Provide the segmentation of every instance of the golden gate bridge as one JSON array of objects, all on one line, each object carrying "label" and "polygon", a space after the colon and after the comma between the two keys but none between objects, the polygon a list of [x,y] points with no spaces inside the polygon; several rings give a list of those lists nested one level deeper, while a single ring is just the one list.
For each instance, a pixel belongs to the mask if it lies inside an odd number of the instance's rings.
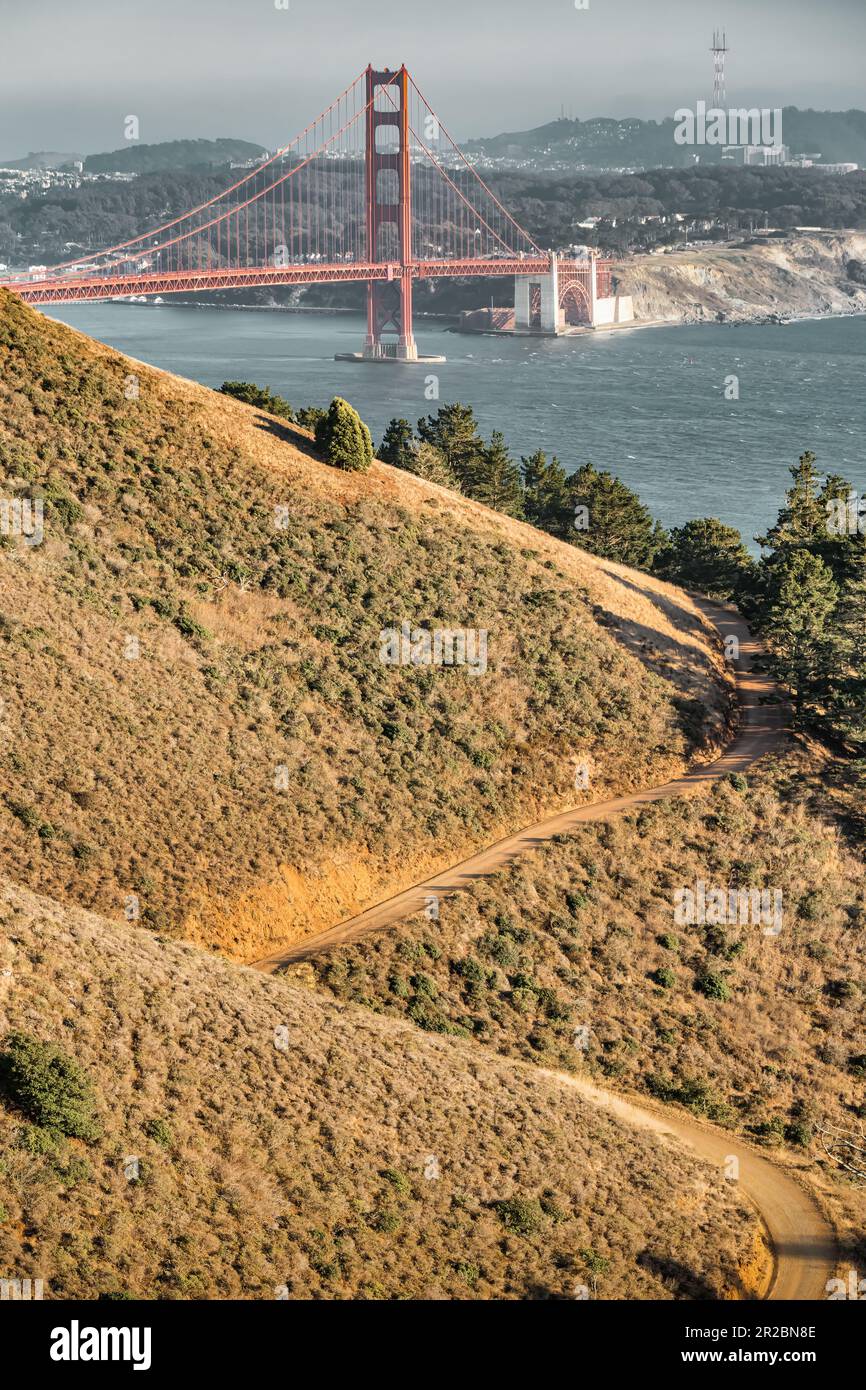
[{"label": "golden gate bridge", "polygon": [[299,136],[207,201],[117,245],[1,282],[31,304],[50,304],[269,286],[362,281],[367,283],[367,331],[360,360],[419,362],[412,317],[413,283],[420,278],[514,276],[515,289],[514,331],[556,333],[568,325],[613,322],[610,264],[593,253],[565,258],[543,250],[505,208],[442,125],[406,68],[378,71],[369,66]]}]

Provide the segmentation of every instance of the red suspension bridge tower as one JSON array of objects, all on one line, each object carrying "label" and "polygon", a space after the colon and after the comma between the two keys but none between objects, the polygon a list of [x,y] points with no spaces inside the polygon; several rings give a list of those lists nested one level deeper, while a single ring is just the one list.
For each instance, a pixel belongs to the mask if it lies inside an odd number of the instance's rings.
[{"label": "red suspension bridge tower", "polygon": [[418,352],[413,333],[412,312],[412,233],[411,162],[409,112],[409,76],[404,64],[397,73],[375,71],[371,64],[366,70],[366,197],[368,260],[373,263],[388,262],[393,278],[367,281],[367,334],[362,358],[370,360],[418,361]]}]

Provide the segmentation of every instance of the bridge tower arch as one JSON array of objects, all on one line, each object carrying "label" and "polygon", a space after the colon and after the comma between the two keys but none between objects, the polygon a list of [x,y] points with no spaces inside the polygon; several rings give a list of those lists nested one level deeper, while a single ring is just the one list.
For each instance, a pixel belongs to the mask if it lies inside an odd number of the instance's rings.
[{"label": "bridge tower arch", "polygon": [[514,326],[515,332],[539,332],[543,334],[555,334],[561,331],[564,321],[564,315],[560,302],[559,268],[556,254],[550,254],[550,270],[546,273],[515,276],[515,315]]}]

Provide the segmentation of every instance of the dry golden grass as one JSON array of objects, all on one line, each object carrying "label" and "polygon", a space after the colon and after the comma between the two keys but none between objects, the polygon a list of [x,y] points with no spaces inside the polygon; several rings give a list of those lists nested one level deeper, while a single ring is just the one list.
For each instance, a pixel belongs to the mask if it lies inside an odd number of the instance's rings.
[{"label": "dry golden grass", "polygon": [[[45,497],[46,543],[0,545],[0,675],[5,756],[0,763],[0,821],[4,872],[29,886],[120,918],[137,903],[144,923],[248,961],[320,929],[543,814],[586,798],[573,785],[576,758],[598,766],[592,796],[663,780],[722,737],[729,693],[715,643],[690,600],[672,587],[607,563],[435,486],[377,463],[362,477],[321,464],[306,434],[226,397],[128,360],[0,294],[0,493]],[[491,632],[488,674],[381,666],[378,633],[404,619],[426,626],[485,627]],[[127,659],[129,638],[139,641],[139,658]]]},{"label": "dry golden grass", "polygon": [[[9,886],[0,895],[0,1035],[13,1028],[59,1044],[77,1059],[95,1085],[102,1136],[91,1145],[67,1139],[47,1154],[25,1116],[0,1101],[0,1270],[4,1277],[43,1278],[48,1298],[91,1298],[117,1291],[150,1298],[299,1298],[574,1298],[585,1285],[594,1296],[614,1299],[739,1296],[761,1278],[758,1224],[721,1174],[667,1141],[628,1128],[555,1082],[457,1040],[435,1037],[221,961],[185,944],[166,942]],[[139,1179],[128,1180],[130,1159],[139,1161]]]},{"label": "dry golden grass", "polygon": [[[127,360],[0,295],[0,490],[45,498],[45,545],[0,545],[0,826],[4,835],[0,1023],[65,1047],[94,1081],[103,1135],[92,1144],[46,1137],[10,1105],[0,1108],[0,1269],[12,1277],[43,1277],[52,1296],[239,1297],[571,1297],[584,1285],[606,1298],[734,1296],[761,1284],[757,1222],[720,1175],[666,1141],[632,1131],[556,1082],[453,1034],[462,1028],[416,977],[426,1033],[404,1019],[375,1017],[400,997],[374,975],[348,1006],[281,979],[267,979],[198,950],[200,943],[247,960],[324,926],[543,813],[575,803],[574,760],[593,762],[592,797],[664,780],[723,739],[731,693],[715,639],[687,596],[378,463],[361,478],[323,466],[304,433],[223,397]],[[406,619],[428,626],[488,627],[492,640],[488,675],[381,667],[377,632]],[[432,977],[439,960],[409,929],[412,976]],[[499,1050],[521,1054],[524,1040],[503,1030]]]},{"label": "dry golden grass", "polygon": [[[862,799],[859,775],[819,750],[793,746],[788,753],[759,763],[741,790],[727,782],[693,798],[662,802],[605,825],[588,825],[534,852],[492,880],[441,904],[438,923],[421,916],[351,947],[335,948],[305,967],[289,967],[285,974],[386,1015],[409,1017],[427,1031],[455,1031],[497,1054],[582,1073],[606,1085],[679,1103],[774,1149],[817,1185],[847,1238],[848,1259],[866,1260],[858,1223],[866,1215],[865,1192],[824,1151],[821,1129],[864,1134],[866,942]],[[781,889],[782,931],[769,937],[761,924],[679,925],[674,921],[674,891],[702,881],[709,886]],[[729,999],[708,997],[699,987],[707,972],[724,983]],[[575,1047],[575,1029],[588,1028],[587,1047]]]}]

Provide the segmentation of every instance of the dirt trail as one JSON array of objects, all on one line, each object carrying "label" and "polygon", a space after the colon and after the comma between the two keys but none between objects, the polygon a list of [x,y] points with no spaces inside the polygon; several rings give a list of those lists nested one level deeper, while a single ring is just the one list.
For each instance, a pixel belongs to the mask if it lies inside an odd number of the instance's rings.
[{"label": "dirt trail", "polygon": [[737,1136],[711,1127],[677,1110],[662,1109],[636,1103],[599,1088],[587,1080],[568,1074],[544,1070],[546,1075],[579,1092],[583,1097],[633,1126],[670,1136],[721,1171],[733,1155],[739,1163],[737,1185],[757,1210],[767,1230],[774,1255],[774,1274],[767,1296],[771,1300],[820,1300],[826,1298],[826,1283],[833,1273],[838,1253],[832,1229],[822,1215],[815,1201],[790,1173],[765,1158]]},{"label": "dirt trail", "polygon": [[[751,670],[759,650],[739,612],[727,606],[702,601],[700,607],[724,637],[737,636],[740,656],[734,666],[741,711],[739,730],[721,757],[661,786],[561,813],[510,836],[437,875],[289,949],[253,963],[266,973],[397,923],[424,907],[429,896],[449,896],[496,872],[523,853],[580,824],[604,820],[653,801],[690,792],[734,772],[745,771],[756,759],[782,745],[786,714],[772,680]],[[547,1071],[547,1075],[635,1126],[675,1139],[718,1168],[734,1157],[738,1160],[740,1189],[754,1205],[767,1230],[774,1254],[774,1274],[766,1297],[772,1300],[814,1300],[826,1297],[826,1283],[834,1271],[837,1255],[834,1233],[814,1200],[794,1177],[735,1136],[702,1123],[678,1111],[637,1104],[572,1075]]]},{"label": "dirt trail", "polygon": [[752,663],[759,650],[739,612],[729,606],[701,601],[699,606],[724,637],[736,636],[739,642],[739,659],[734,667],[742,717],[738,732],[721,758],[660,786],[573,809],[556,815],[505,838],[461,862],[400,893],[285,950],[250,963],[257,969],[270,973],[284,965],[304,960],[328,947],[350,943],[375,930],[388,927],[423,909],[431,896],[440,899],[465,889],[478,880],[493,875],[522,854],[583,823],[603,821],[653,801],[686,793],[729,774],[747,769],[756,759],[780,745],[784,731],[784,708],[778,703],[761,703],[766,699],[778,701],[778,691],[769,677],[752,673]]}]

